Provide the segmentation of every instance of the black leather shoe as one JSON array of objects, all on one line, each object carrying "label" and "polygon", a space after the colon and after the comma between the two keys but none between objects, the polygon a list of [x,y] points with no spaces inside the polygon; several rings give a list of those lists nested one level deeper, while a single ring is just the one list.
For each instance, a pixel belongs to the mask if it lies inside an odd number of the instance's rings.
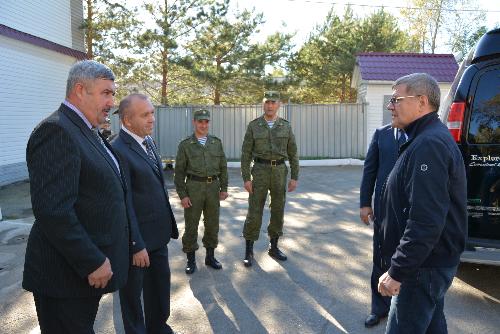
[{"label": "black leather shoe", "polygon": [[380,322],[380,318],[378,315],[374,314],[369,314],[366,319],[365,322],[365,326],[366,328],[370,328],[375,326],[379,324]]}]

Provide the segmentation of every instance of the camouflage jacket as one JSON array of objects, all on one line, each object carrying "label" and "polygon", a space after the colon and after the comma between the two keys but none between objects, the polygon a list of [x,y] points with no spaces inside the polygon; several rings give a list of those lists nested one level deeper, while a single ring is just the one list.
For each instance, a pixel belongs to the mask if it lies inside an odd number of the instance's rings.
[{"label": "camouflage jacket", "polygon": [[241,168],[243,180],[247,181],[251,179],[250,172],[250,164],[254,158],[259,158],[269,160],[289,160],[291,172],[291,178],[298,181],[299,167],[299,161],[297,151],[297,147],[294,134],[288,121],[278,117],[275,122],[273,127],[270,129],[263,115],[261,117],[255,119],[249,123],[242,145],[241,164]]},{"label": "camouflage jacket", "polygon": [[215,136],[207,135],[207,141],[205,145],[201,145],[193,134],[179,143],[175,164],[175,172],[174,181],[177,193],[181,199],[188,196],[186,188],[186,175],[193,175],[201,177],[218,176],[219,178],[221,192],[227,192],[228,183],[227,162],[221,140]]}]

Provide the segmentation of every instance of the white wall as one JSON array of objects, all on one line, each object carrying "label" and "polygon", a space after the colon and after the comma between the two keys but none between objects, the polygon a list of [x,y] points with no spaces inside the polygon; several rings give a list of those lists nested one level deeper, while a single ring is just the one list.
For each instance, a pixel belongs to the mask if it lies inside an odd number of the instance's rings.
[{"label": "white wall", "polygon": [[[361,86],[366,85],[366,90],[365,101],[368,103],[367,108],[367,145],[369,145],[373,134],[377,128],[383,125],[383,112],[389,112],[383,104],[384,100],[384,95],[392,95],[392,86],[393,82],[385,82],[379,81],[377,82],[365,82],[361,84]],[[441,102],[442,104],[451,86],[451,83],[439,83],[441,90]]]},{"label": "white wall", "polygon": [[67,47],[72,48],[71,4],[69,0],[0,0],[0,23],[14,29],[45,39]]},{"label": "white wall", "polygon": [[384,99],[384,95],[392,95],[392,82],[375,84],[373,83],[367,83],[366,97],[365,100],[368,104],[366,109],[367,109],[367,145],[371,142],[371,138],[375,130],[382,125],[383,116],[383,112],[388,112],[383,105]]},{"label": "white wall", "polygon": [[[368,114],[367,119],[366,133],[368,140],[366,145],[370,145],[373,134],[377,128],[383,125],[382,118],[384,112],[389,112],[384,105],[384,95],[392,95],[392,86],[393,82],[384,82],[380,81],[378,82],[367,82],[361,84],[361,86],[366,86],[366,91],[365,100],[368,104],[367,109]],[[442,104],[450,88],[452,83],[439,83],[439,87],[441,88],[441,102]]]},{"label": "white wall", "polygon": [[33,129],[42,119],[57,109],[64,98],[67,75],[71,66],[75,62],[74,58],[26,43],[0,36],[0,52],[1,56],[0,67],[1,78],[0,83],[0,167],[12,164],[25,162],[25,152],[27,140]]}]

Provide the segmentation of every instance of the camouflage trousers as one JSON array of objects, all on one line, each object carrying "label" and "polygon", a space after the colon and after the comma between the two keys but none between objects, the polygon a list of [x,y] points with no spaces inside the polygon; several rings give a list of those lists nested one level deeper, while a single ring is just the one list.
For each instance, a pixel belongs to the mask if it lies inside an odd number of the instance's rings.
[{"label": "camouflage trousers", "polygon": [[218,179],[210,183],[191,180],[187,180],[186,184],[188,195],[192,203],[191,207],[184,209],[185,229],[182,239],[183,249],[185,253],[196,251],[199,247],[197,242],[198,236],[198,227],[201,215],[203,212],[204,222],[204,235],[202,240],[204,248],[216,248],[218,244],[219,218],[219,210],[220,206],[219,197],[220,187]]},{"label": "camouflage trousers", "polygon": [[271,216],[267,231],[270,238],[278,237],[283,235],[284,212],[286,196],[286,185],[288,170],[285,164],[273,166],[257,163],[255,163],[252,169],[252,179],[253,193],[249,195],[249,205],[246,219],[243,230],[243,235],[246,240],[254,241],[258,240],[262,222],[263,210],[269,192],[271,198],[270,207]]}]

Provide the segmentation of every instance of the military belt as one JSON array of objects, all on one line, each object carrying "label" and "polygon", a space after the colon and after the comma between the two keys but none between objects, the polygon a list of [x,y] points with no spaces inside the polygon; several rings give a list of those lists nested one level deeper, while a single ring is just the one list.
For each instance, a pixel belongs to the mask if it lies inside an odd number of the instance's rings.
[{"label": "military belt", "polygon": [[205,177],[195,176],[197,175],[188,174],[187,177],[188,179],[201,182],[212,183],[213,181],[218,179],[218,177],[217,175]]},{"label": "military belt", "polygon": [[254,162],[271,165],[271,166],[275,166],[283,164],[285,161],[285,159],[275,160],[269,160],[256,157],[254,158]]}]

